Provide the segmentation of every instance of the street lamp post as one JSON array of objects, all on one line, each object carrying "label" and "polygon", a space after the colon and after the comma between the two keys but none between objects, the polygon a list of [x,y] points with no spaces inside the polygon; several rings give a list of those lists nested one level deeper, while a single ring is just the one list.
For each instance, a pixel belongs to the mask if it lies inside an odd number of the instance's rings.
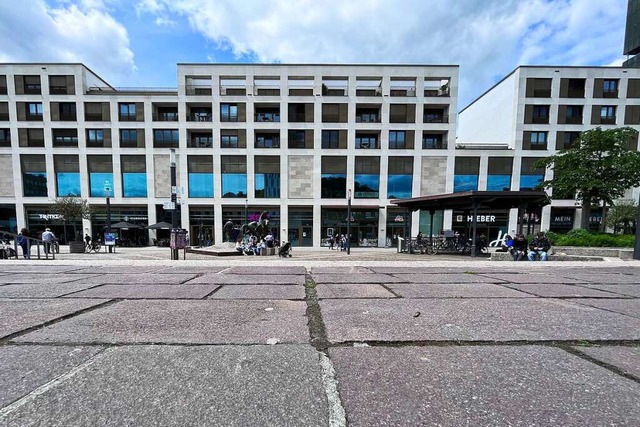
[{"label": "street lamp post", "polygon": [[[175,230],[177,227],[177,214],[176,210],[177,194],[176,158],[176,154],[175,149],[170,149],[170,172],[171,194],[171,200],[172,208],[171,217],[172,229],[172,233],[174,233],[174,240],[175,238]],[[179,258],[178,249],[171,248],[171,259],[176,260]]]},{"label": "street lamp post", "polygon": [[244,212],[244,218],[245,224],[248,224],[248,199],[245,199]]},{"label": "street lamp post", "polygon": [[[106,217],[107,215],[106,222],[107,229],[106,231],[109,236],[111,235],[111,216],[110,201],[111,187],[111,183],[105,183],[106,209]],[[108,248],[108,252],[111,253],[113,252],[113,246],[109,244]],[[106,244],[106,237],[105,239],[105,246]]]},{"label": "street lamp post", "polygon": [[347,208],[348,206],[347,219],[347,254],[350,255],[350,240],[351,234],[350,236],[351,222],[351,189],[348,189],[348,197],[347,201],[348,203]]}]

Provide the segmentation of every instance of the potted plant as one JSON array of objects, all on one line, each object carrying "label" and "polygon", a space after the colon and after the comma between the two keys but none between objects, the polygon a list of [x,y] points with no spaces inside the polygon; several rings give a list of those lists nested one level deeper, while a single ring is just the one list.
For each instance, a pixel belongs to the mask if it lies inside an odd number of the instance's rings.
[{"label": "potted plant", "polygon": [[77,229],[77,220],[90,219],[91,215],[91,208],[86,199],[73,196],[65,196],[56,198],[50,207],[51,212],[60,216],[64,219],[65,224],[70,223],[73,225],[73,238],[69,243],[70,253],[83,253],[85,250],[85,243]]}]

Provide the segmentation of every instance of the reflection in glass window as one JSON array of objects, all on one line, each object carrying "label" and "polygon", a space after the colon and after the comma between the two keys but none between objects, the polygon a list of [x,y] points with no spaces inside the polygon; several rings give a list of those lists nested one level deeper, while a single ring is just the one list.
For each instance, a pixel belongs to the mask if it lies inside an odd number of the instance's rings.
[{"label": "reflection in glass window", "polygon": [[56,172],[57,195],[58,197],[71,196],[75,196],[79,197],[81,195],[80,174],[77,172]]},{"label": "reflection in glass window", "polygon": [[406,135],[405,131],[389,131],[389,149],[403,149],[407,148],[405,140]]},{"label": "reflection in glass window", "polygon": [[234,197],[241,198],[246,198],[247,194],[247,178],[245,173],[223,173],[222,178],[222,197],[226,197],[230,198]]},{"label": "reflection in glass window", "polygon": [[123,197],[147,197],[147,184],[146,173],[142,172],[122,172],[123,180]]},{"label": "reflection in glass window", "polygon": [[411,198],[412,192],[412,175],[388,175],[388,186],[387,190],[388,198],[390,199]]},{"label": "reflection in glass window", "polygon": [[505,189],[510,189],[511,183],[511,175],[488,175],[487,180],[487,191],[501,191]]},{"label": "reflection in glass window", "polygon": [[280,198],[280,173],[255,173],[255,198]]},{"label": "reflection in glass window", "polygon": [[478,191],[478,175],[454,175],[454,192],[474,191]]},{"label": "reflection in glass window", "polygon": [[539,183],[543,181],[543,175],[521,175],[520,182],[520,190],[530,189],[534,189]]},{"label": "reflection in glass window", "polygon": [[189,173],[189,197],[198,198],[204,198],[213,197],[214,193],[213,186],[213,173]]},{"label": "reflection in glass window", "polygon": [[330,173],[323,173],[321,176],[321,198],[346,198],[346,174]]},{"label": "reflection in glass window", "polygon": [[378,174],[356,174],[354,177],[354,198],[379,198],[379,188],[380,178]]},{"label": "reflection in glass window", "polygon": [[93,172],[89,174],[90,182],[90,197],[106,197],[107,195],[104,190],[105,180],[109,182],[111,186],[111,192],[108,196],[112,197],[114,196],[113,187],[113,173],[109,172]]},{"label": "reflection in glass window", "polygon": [[46,172],[24,172],[23,175],[23,188],[25,197],[47,197],[47,176]]}]

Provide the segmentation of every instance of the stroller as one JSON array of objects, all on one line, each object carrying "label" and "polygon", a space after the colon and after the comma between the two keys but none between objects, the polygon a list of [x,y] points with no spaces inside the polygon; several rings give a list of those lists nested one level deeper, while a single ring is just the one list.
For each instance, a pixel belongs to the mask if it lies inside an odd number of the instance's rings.
[{"label": "stroller", "polygon": [[279,250],[278,253],[279,257],[292,257],[291,252],[291,244],[290,242],[286,242]]}]

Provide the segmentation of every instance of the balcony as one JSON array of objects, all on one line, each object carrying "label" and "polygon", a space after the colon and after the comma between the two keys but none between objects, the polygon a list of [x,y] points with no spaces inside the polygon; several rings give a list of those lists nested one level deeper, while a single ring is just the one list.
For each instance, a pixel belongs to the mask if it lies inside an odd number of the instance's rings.
[{"label": "balcony", "polygon": [[431,113],[427,114],[424,114],[423,118],[423,122],[426,123],[448,123],[449,121],[449,116],[445,114],[436,114]]},{"label": "balcony", "polygon": [[189,141],[189,145],[187,145],[191,148],[212,148],[213,146],[213,137],[211,136],[192,136],[192,137]]},{"label": "balcony", "polygon": [[27,94],[33,94],[40,95],[41,93],[41,85],[39,84],[25,84],[24,89],[24,93]]},{"label": "balcony", "polygon": [[254,148],[264,148],[268,149],[275,148],[280,148],[280,138],[279,134],[275,133],[271,134],[267,133],[256,133],[255,136]]},{"label": "balcony", "polygon": [[49,93],[52,95],[67,95],[68,93],[67,86],[65,85],[63,86],[50,86],[49,89]]},{"label": "balcony", "polygon": [[415,97],[416,95],[416,91],[415,87],[407,88],[397,88],[391,87],[390,90],[390,96],[393,97]]},{"label": "balcony", "polygon": [[434,79],[425,79],[424,84],[424,97],[450,97],[450,80],[445,78],[436,78]]},{"label": "balcony", "polygon": [[185,88],[186,95],[199,96],[211,96],[212,94],[212,89],[210,86],[196,85],[186,85]]},{"label": "balcony", "polygon": [[257,122],[280,122],[280,116],[279,111],[259,111],[261,112],[256,112],[254,115],[254,121]]},{"label": "balcony", "polygon": [[187,114],[187,121],[192,122],[212,122],[212,114],[211,112],[205,113],[207,112],[193,112]]},{"label": "balcony", "polygon": [[153,121],[164,122],[176,122],[179,120],[177,111],[173,111],[171,112],[158,112],[154,113],[152,119]]}]

